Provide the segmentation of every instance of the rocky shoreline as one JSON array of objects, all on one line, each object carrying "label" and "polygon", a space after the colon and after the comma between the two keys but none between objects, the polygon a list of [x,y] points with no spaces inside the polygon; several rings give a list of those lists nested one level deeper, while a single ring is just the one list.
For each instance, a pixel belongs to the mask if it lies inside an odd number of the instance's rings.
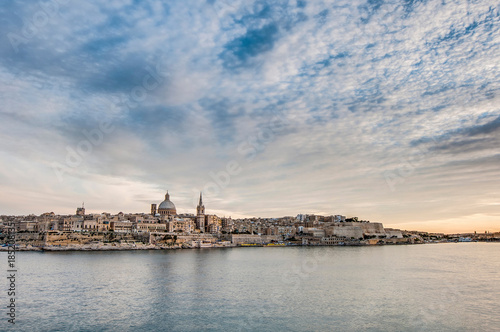
[{"label": "rocky shoreline", "polygon": [[[115,244],[111,245],[103,244],[92,244],[88,245],[53,246],[32,246],[30,245],[26,246],[22,245],[20,246],[16,245],[15,252],[26,251],[41,251],[39,252],[47,251],[51,252],[60,251],[119,251],[142,250],[168,250],[191,249],[200,249],[200,247],[187,245],[186,244],[169,246],[161,246],[150,244]],[[201,247],[202,249],[209,248],[219,248],[267,247],[316,246],[372,246],[374,245],[362,244],[356,243],[358,244],[316,245],[302,245],[298,244],[288,245],[255,245],[251,246],[239,245],[214,245]],[[4,246],[6,247],[0,247],[0,252],[7,252],[10,247]],[[401,243],[397,244],[377,244],[380,245],[396,245],[411,244],[409,243]]]},{"label": "rocky shoreline", "polygon": [[[20,251],[115,251],[138,250],[161,250],[184,249],[188,249],[188,247],[179,245],[175,246],[166,246],[144,245],[140,245],[122,244],[120,245],[92,245],[70,246],[45,246],[41,247],[35,246],[16,246],[15,251],[19,252]],[[0,247],[0,251],[8,251],[8,247]]]}]

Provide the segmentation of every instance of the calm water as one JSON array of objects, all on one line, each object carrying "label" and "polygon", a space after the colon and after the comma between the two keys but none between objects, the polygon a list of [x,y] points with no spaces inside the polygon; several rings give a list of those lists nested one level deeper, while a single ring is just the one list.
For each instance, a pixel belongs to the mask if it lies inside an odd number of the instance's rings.
[{"label": "calm water", "polygon": [[[406,246],[362,247],[323,247],[243,248],[165,251],[17,253],[19,268],[16,329],[8,328],[5,311],[6,291],[2,294],[0,330],[37,331],[231,331],[239,330],[266,331],[286,330],[291,331],[415,331],[500,330],[500,243],[462,243]],[[1,252],[0,264],[6,266],[6,254]]]}]

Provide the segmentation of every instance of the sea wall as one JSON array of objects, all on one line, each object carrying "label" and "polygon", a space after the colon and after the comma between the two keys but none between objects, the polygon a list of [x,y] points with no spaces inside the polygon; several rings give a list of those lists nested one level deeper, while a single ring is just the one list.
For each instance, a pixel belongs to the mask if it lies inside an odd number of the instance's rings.
[{"label": "sea wall", "polygon": [[57,246],[62,247],[84,245],[99,243],[110,243],[133,242],[140,242],[149,243],[149,235],[132,233],[128,234],[109,232],[105,233],[89,232],[55,232],[38,233],[20,232],[16,233],[16,242],[35,247]]},{"label": "sea wall", "polygon": [[244,244],[266,244],[268,243],[281,241],[283,239],[282,236],[276,235],[263,235],[243,234],[232,234],[231,237],[231,243],[235,245]]}]

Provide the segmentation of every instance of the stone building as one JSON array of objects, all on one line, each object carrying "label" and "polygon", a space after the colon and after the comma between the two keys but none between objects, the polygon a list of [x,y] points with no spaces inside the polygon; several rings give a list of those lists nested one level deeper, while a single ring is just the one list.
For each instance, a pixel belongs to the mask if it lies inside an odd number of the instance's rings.
[{"label": "stone building", "polygon": [[168,225],[164,223],[137,223],[136,222],[135,227],[138,232],[166,232],[168,228]]},{"label": "stone building", "polygon": [[189,233],[194,232],[195,228],[195,224],[192,220],[188,219],[175,219],[173,220],[168,222],[168,232],[174,232]]},{"label": "stone building", "polygon": [[206,215],[205,218],[205,232],[215,234],[220,232],[222,228],[222,222],[220,218],[218,216],[214,215]]}]

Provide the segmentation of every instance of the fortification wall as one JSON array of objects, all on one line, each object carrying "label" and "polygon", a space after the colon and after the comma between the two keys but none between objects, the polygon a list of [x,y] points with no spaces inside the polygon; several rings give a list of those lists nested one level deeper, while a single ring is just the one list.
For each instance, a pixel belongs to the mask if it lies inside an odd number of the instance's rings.
[{"label": "fortification wall", "polygon": [[386,234],[382,223],[360,223],[359,225],[363,230],[364,234],[369,235],[384,235]]},{"label": "fortification wall", "polygon": [[245,234],[232,234],[231,238],[231,242],[236,245],[241,244],[262,244],[263,240],[261,236],[257,235]]},{"label": "fortification wall", "polygon": [[363,230],[361,227],[357,226],[344,226],[340,227],[334,227],[333,230],[333,234],[336,236],[340,237],[353,238],[357,239],[358,238],[362,238],[363,236]]}]

